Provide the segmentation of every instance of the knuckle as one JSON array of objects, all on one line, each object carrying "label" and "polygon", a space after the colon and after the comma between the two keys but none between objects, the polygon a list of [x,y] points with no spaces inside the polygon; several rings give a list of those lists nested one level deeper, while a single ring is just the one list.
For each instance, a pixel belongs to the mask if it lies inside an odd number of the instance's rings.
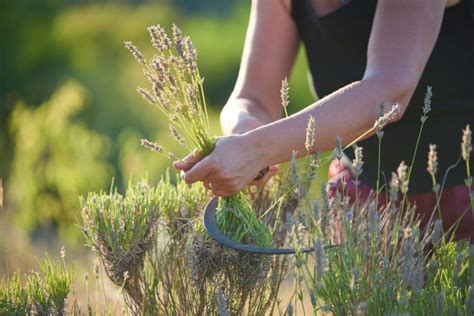
[{"label": "knuckle", "polygon": [[220,169],[220,167],[218,161],[214,159],[209,159],[208,164],[209,169],[214,172],[218,172]]}]

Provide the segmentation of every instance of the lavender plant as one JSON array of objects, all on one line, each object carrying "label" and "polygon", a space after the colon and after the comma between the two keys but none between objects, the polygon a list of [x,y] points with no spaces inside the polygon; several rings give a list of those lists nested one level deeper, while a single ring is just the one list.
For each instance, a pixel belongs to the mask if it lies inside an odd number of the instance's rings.
[{"label": "lavender plant", "polygon": [[[420,226],[420,219],[415,216],[416,205],[405,203],[409,185],[409,168],[403,161],[393,174],[389,187],[390,198],[385,205],[379,205],[377,194],[372,195],[363,203],[358,200],[353,203],[339,192],[332,199],[327,198],[325,189],[321,189],[321,201],[303,203],[294,220],[295,224],[293,241],[296,249],[313,241],[315,250],[310,257],[297,252],[293,267],[296,282],[292,299],[287,309],[287,313],[311,314],[328,313],[339,315],[407,314],[454,315],[469,314],[473,312],[474,248],[468,241],[455,241],[443,232],[443,223],[440,215],[439,200],[442,191],[436,179],[437,167],[436,145],[431,145],[428,157],[428,172],[432,179],[437,201],[433,214],[438,211],[438,218],[432,216],[425,228]],[[363,166],[362,155],[356,148],[356,158],[353,162],[356,185]],[[470,141],[466,127],[461,147],[464,153],[470,150]],[[305,310],[303,297],[307,292],[312,306],[312,311]],[[322,245],[334,242],[340,246],[324,251]],[[427,120],[426,100],[421,124]],[[333,157],[338,158],[341,146],[336,146]],[[427,100],[432,90],[428,89]],[[381,124],[378,133],[383,133]]]},{"label": "lavender plant", "polygon": [[66,299],[71,289],[72,277],[72,269],[67,267],[63,259],[63,263],[57,263],[47,257],[38,261],[39,271],[31,271],[25,277],[25,284],[21,285],[19,272],[17,272],[9,279],[2,278],[0,285],[0,315],[66,315]]},{"label": "lavender plant", "polygon": [[[83,231],[90,246],[95,250],[103,265],[108,276],[124,293],[126,302],[133,314],[199,315],[204,314],[216,314],[224,311],[230,315],[241,315],[245,310],[248,315],[260,315],[280,309],[277,296],[288,266],[288,258],[267,258],[263,261],[257,256],[237,252],[207,241],[199,225],[202,212],[209,197],[200,184],[188,185],[178,178],[174,186],[168,174],[153,187],[142,181],[130,185],[124,197],[114,191],[110,193],[90,194],[87,199],[82,199]],[[249,193],[252,208],[272,227],[281,227],[281,203],[282,193],[285,189],[277,182],[261,191]],[[284,241],[286,232],[280,229],[276,234]],[[236,265],[237,260],[242,266]]]},{"label": "lavender plant", "polygon": [[143,273],[146,253],[153,247],[155,240],[155,225],[159,215],[159,208],[158,195],[155,188],[151,188],[146,181],[140,181],[133,185],[129,184],[125,195],[121,195],[116,191],[111,190],[109,194],[102,194],[90,193],[87,198],[81,197],[80,201],[83,221],[82,230],[88,245],[97,252],[110,279],[117,285],[123,287],[126,295],[125,299],[134,312],[140,310],[142,306],[147,306],[144,290],[147,284]]}]

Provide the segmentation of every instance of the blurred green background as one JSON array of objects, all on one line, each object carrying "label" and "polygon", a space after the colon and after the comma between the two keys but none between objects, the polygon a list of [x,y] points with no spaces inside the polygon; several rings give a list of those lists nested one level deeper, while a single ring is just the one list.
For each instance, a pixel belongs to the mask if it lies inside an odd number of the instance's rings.
[{"label": "blurred green background", "polygon": [[[24,233],[30,241],[59,239],[65,246],[76,247],[84,244],[77,225],[79,210],[78,196],[90,191],[107,190],[113,177],[120,188],[132,176],[136,178],[148,175],[148,179],[155,180],[171,165],[165,157],[151,153],[139,146],[142,136],[156,141],[181,156],[185,154],[167,134],[168,125],[159,111],[145,103],[134,90],[145,81],[139,67],[123,46],[124,40],[131,40],[147,54],[152,53],[146,26],[159,23],[168,29],[175,22],[186,34],[190,35],[198,51],[198,63],[205,80],[205,88],[217,134],[219,132],[217,114],[231,92],[237,76],[250,9],[250,1],[193,0],[165,1],[120,1],[0,0],[0,30],[1,34],[0,67],[0,173],[6,193],[2,242],[8,243],[9,237],[6,232],[14,228]],[[311,103],[313,99],[308,89],[305,61],[301,51],[291,79],[291,113]]]}]

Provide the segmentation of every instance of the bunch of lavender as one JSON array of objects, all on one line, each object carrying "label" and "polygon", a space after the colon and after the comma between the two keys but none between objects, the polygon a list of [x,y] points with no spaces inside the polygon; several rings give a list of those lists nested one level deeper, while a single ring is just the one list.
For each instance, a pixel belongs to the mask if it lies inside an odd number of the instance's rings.
[{"label": "bunch of lavender", "polygon": [[[142,88],[136,89],[147,102],[159,108],[170,121],[170,131],[173,137],[182,145],[191,150],[189,142],[204,156],[209,155],[215,147],[216,139],[211,133],[203,86],[203,80],[197,68],[197,53],[189,36],[183,36],[181,30],[174,24],[172,28],[172,39],[170,39],[161,25],[156,25],[148,28],[153,46],[157,52],[149,61],[144,56],[131,42],[125,42],[126,48],[130,51],[142,68],[145,75],[151,84],[152,91]],[[246,196],[242,192],[238,194],[220,199],[217,220],[219,227],[229,237],[237,241],[242,241],[265,247],[271,245],[271,232],[254,213]],[[141,143],[155,152],[164,152],[163,147],[145,140]]]}]

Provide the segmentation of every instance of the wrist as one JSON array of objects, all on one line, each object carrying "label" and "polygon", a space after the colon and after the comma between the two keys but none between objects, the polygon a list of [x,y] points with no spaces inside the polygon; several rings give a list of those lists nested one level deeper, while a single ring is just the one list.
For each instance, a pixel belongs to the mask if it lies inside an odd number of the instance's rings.
[{"label": "wrist", "polygon": [[225,119],[227,118],[221,116],[221,125],[224,135],[238,135],[246,133],[263,125],[261,121],[247,113],[242,111],[242,112],[233,115],[230,119]]},{"label": "wrist", "polygon": [[221,111],[220,118],[221,127],[224,135],[229,135],[242,134],[259,127],[272,121],[273,121],[268,113],[259,104],[254,101],[238,98],[240,99],[233,99],[228,102]]},{"label": "wrist", "polygon": [[273,139],[271,135],[267,135],[265,126],[260,128],[254,129],[247,132],[244,134],[238,136],[243,138],[243,148],[247,148],[251,150],[251,154],[257,158],[255,162],[259,165],[260,169],[262,169],[274,164],[276,152],[275,153],[276,147],[273,143]]}]

